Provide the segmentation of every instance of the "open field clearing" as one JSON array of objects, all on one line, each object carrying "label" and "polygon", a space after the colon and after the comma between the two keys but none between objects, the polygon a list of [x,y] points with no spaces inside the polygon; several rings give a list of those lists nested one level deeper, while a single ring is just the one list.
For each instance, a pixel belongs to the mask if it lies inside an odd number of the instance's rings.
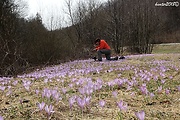
[{"label": "open field clearing", "polygon": [[180,53],[180,43],[166,43],[164,44],[155,44],[153,51],[153,53],[161,53],[159,54],[165,53],[163,54],[170,53]]},{"label": "open field clearing", "polygon": [[145,120],[180,120],[180,54],[152,54],[150,55],[138,55],[126,56],[126,59],[122,60],[109,62],[104,60],[103,62],[95,62],[92,60],[80,60],[69,62],[51,67],[47,67],[41,70],[37,70],[31,73],[21,75],[16,78],[0,78],[0,115],[6,120],[14,119],[19,120],[29,119],[36,120],[50,119],[63,120],[70,119],[74,120],[79,119],[87,119],[106,120],[113,119],[138,120],[138,115],[134,113],[139,113],[142,118],[145,113]]}]

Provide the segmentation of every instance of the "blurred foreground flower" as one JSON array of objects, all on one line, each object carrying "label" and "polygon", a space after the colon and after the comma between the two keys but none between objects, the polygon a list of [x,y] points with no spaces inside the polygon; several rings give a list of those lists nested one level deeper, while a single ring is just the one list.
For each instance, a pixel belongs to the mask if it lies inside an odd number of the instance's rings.
[{"label": "blurred foreground flower", "polygon": [[0,86],[0,90],[4,91],[6,87],[4,86]]},{"label": "blurred foreground flower", "polygon": [[143,110],[139,112],[137,112],[135,113],[136,117],[140,120],[144,120],[145,116],[145,112]]},{"label": "blurred foreground flower", "polygon": [[0,120],[4,120],[2,116],[0,116]]}]

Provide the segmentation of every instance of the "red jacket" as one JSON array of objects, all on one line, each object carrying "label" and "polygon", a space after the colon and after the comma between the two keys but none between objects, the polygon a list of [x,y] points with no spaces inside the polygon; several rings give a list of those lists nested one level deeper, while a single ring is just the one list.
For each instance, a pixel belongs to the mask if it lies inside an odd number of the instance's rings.
[{"label": "red jacket", "polygon": [[110,50],[110,46],[104,41],[106,40],[100,40],[100,45],[96,47],[96,50],[106,49]]}]

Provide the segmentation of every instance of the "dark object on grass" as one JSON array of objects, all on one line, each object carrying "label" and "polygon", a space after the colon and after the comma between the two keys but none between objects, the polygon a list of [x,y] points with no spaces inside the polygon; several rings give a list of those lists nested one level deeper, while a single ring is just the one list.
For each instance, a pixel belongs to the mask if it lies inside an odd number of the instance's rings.
[{"label": "dark object on grass", "polygon": [[20,100],[20,103],[27,103],[31,101],[29,100],[23,99],[25,100]]},{"label": "dark object on grass", "polygon": [[23,103],[27,103],[31,100],[23,100]]},{"label": "dark object on grass", "polygon": [[114,61],[118,60],[118,56],[115,57],[110,60],[116,60]]},{"label": "dark object on grass", "polygon": [[91,59],[94,59],[95,62],[97,59],[95,56]]},{"label": "dark object on grass", "polygon": [[150,102],[152,103],[148,103],[145,105],[155,105],[157,103],[155,102]]},{"label": "dark object on grass", "polygon": [[[118,56],[115,57],[110,59],[113,60],[111,61],[118,60]],[[96,58],[95,56],[91,58],[95,60],[93,61],[97,61],[97,58],[97,57]],[[102,61],[103,60],[98,60],[98,61]],[[124,59],[124,58],[123,57],[123,59]]]},{"label": "dark object on grass", "polygon": [[170,104],[172,103],[168,100],[164,100],[166,101],[161,101],[160,104]]},{"label": "dark object on grass", "polygon": [[10,104],[10,103],[6,101],[5,103],[6,105]]},{"label": "dark object on grass", "polygon": [[124,58],[126,57],[122,56],[118,59],[126,59]]}]

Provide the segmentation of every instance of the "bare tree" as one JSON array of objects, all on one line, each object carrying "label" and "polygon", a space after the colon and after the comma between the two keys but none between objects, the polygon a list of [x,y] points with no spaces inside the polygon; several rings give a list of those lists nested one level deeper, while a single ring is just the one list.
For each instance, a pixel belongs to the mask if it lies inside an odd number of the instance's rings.
[{"label": "bare tree", "polygon": [[111,38],[112,45],[116,53],[121,53],[121,54],[123,53],[123,49],[125,36],[125,22],[126,24],[125,17],[125,4],[124,0],[109,0],[108,3],[108,11],[107,9],[108,14],[107,18],[108,22],[108,32],[107,30],[108,34],[112,37]]},{"label": "bare tree", "polygon": [[135,1],[127,0],[110,0],[108,1],[107,10],[108,14],[107,15],[108,26],[107,27],[108,33],[111,37],[111,39],[112,45],[116,53],[120,53],[123,54],[123,47],[128,45],[131,46],[131,50],[132,52],[143,53],[151,53],[153,47],[154,37],[157,29],[161,29],[161,24],[159,21],[160,15],[159,17],[160,12],[156,10],[155,5],[154,6],[155,2],[154,0],[144,0],[146,1],[138,0],[133,0]]},{"label": "bare tree", "polygon": [[0,2],[0,10],[1,8],[0,15],[0,42],[1,40],[0,51],[1,55],[0,56],[2,57],[0,63],[1,68],[0,71],[1,72],[0,74],[10,74],[15,72],[17,67],[18,67],[17,64],[18,59],[20,59],[19,42],[16,38],[17,34],[16,29],[18,23],[18,19],[16,18],[20,15],[17,12],[18,7],[15,3],[14,5],[14,1],[10,0],[4,0]]}]

